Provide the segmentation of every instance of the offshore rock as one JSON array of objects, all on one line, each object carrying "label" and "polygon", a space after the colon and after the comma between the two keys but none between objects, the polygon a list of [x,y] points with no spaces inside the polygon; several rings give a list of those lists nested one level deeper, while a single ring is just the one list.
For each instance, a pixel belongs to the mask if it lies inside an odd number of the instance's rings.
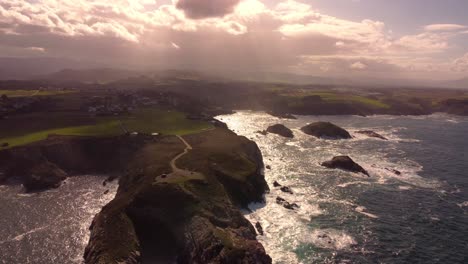
[{"label": "offshore rock", "polygon": [[293,132],[288,128],[285,126],[281,124],[274,124],[276,125],[269,126],[266,131],[270,133],[276,134],[287,138],[293,138],[294,136]]},{"label": "offshore rock", "polygon": [[348,131],[329,122],[316,122],[307,125],[301,128],[302,131],[307,134],[310,135],[314,136],[318,138],[329,139],[348,139],[352,138]]},{"label": "offshore rock", "polygon": [[368,172],[362,167],[358,164],[353,161],[349,156],[337,156],[332,159],[332,160],[324,162],[321,165],[328,168],[345,170],[357,173],[362,173],[368,176],[369,176]]}]

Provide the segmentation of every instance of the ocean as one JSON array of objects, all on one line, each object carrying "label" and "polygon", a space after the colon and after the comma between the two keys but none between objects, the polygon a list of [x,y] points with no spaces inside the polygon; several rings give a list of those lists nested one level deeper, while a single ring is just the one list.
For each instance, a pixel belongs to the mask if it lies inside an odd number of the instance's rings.
[{"label": "ocean", "polygon": [[[111,182],[105,186],[101,184],[107,177],[88,175],[68,178],[59,188],[35,193],[25,193],[21,185],[15,184],[0,186],[0,264],[64,264],[83,263],[84,250],[88,242],[90,233],[89,228],[94,217],[104,205],[114,198],[118,186],[117,181]],[[109,190],[107,194],[103,193]]]},{"label": "ocean", "polygon": [[[237,133],[255,140],[262,151],[265,164],[272,168],[265,170],[265,176],[271,190],[266,196],[266,203],[250,205],[251,211],[245,210],[245,216],[254,224],[258,221],[266,232],[258,237],[275,263],[444,263],[468,263],[468,118],[440,114],[416,117],[400,116],[299,116],[297,120],[282,120],[260,112],[246,111],[218,117]],[[0,264],[82,263],[82,256],[89,237],[89,226],[95,214],[116,195],[117,182],[102,186],[105,177],[89,175],[69,178],[60,188],[38,193],[25,194],[20,185],[13,184],[0,187]],[[306,124],[318,120],[332,122],[345,128],[355,137],[350,140],[321,140],[304,134],[298,129]],[[370,172],[370,177],[338,170],[326,169],[318,164],[337,155],[348,155]],[[272,134],[264,136],[254,132],[280,122],[293,129],[296,138],[288,139]],[[373,130],[387,137],[388,142],[355,133],[362,129]],[[289,210],[275,203],[277,196],[300,206],[297,210]],[[294,194],[285,193],[272,185],[274,181],[291,188]],[[400,171],[402,175],[396,175],[391,169]]]},{"label": "ocean", "polygon": [[[468,118],[438,114],[414,117],[408,116],[298,116],[297,120],[279,119],[260,112],[242,111],[235,114],[217,117],[237,133],[256,141],[262,151],[265,164],[272,168],[265,170],[265,176],[271,190],[266,196],[266,204],[251,204],[250,211],[245,212],[246,217],[253,223],[259,222],[263,227],[265,234],[258,237],[275,263],[464,263],[468,262]],[[313,121],[329,121],[348,130],[354,138],[350,140],[322,140],[302,133],[299,128]],[[338,155],[348,155],[367,170],[371,176],[324,168],[319,164]],[[272,134],[264,136],[255,132],[280,122],[292,129],[295,135],[294,139],[288,139]],[[388,141],[368,137],[355,132],[363,129],[372,130],[387,137]],[[296,211],[289,210],[276,203],[277,196],[301,206]],[[294,194],[285,193],[272,186],[274,181],[291,188]],[[401,171],[399,176],[393,170]]]}]

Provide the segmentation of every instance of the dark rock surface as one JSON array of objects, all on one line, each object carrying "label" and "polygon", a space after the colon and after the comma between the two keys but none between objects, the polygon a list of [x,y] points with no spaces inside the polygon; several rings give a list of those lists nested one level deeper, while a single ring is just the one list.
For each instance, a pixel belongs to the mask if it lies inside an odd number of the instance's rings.
[{"label": "dark rock surface", "polygon": [[4,180],[13,177],[18,177],[20,181],[24,184],[27,190],[34,191],[50,188],[57,187],[67,174],[71,175],[93,173],[101,174],[118,173],[122,172],[127,160],[140,148],[144,145],[155,140],[143,135],[133,137],[125,136],[94,138],[90,137],[56,136],[50,136],[45,140],[34,143],[29,145],[11,148],[0,151],[0,172],[4,173]]},{"label": "dark rock surface", "polygon": [[357,131],[356,133],[365,135],[369,137],[378,138],[384,140],[388,140],[387,138],[373,131],[369,130],[360,130],[362,131]]},{"label": "dark rock surface", "polygon": [[395,174],[396,175],[401,175],[402,174],[401,171],[394,169],[389,168],[385,168],[386,170],[391,172]]},{"label": "dark rock surface", "polygon": [[46,161],[39,164],[35,165],[27,172],[25,180],[23,184],[27,192],[38,191],[51,188],[55,188],[59,187],[61,182],[67,178],[67,174],[62,170],[52,163]]},{"label": "dark rock surface", "polygon": [[283,198],[281,197],[277,197],[276,199],[276,203],[283,206],[285,208],[289,210],[294,210],[300,208],[298,204],[294,203],[290,203]]},{"label": "dark rock surface", "polygon": [[[238,207],[245,207],[251,202],[262,202],[268,187],[262,174],[264,166],[261,152],[255,143],[226,129],[220,128],[184,137],[194,147],[185,156],[177,160],[177,166],[190,173],[183,175],[171,173],[170,160],[184,151],[185,145],[175,136],[148,137],[144,135],[95,138],[91,137],[75,137],[51,136],[46,140],[21,147],[17,147],[0,151],[0,180],[6,181],[8,177],[24,175],[20,180],[32,190],[55,187],[69,174],[103,173],[109,175],[120,175],[117,196],[96,215],[90,228],[91,234],[84,256],[85,263],[171,263],[175,261],[179,263],[271,263],[271,259],[257,240],[255,228],[242,214]],[[114,179],[107,178],[106,183]]]},{"label": "dark rock surface", "polygon": [[276,134],[282,136],[282,137],[293,138],[294,136],[293,132],[288,128],[285,126],[281,124],[274,124],[276,125],[269,126],[266,131],[270,133]]},{"label": "dark rock surface", "polygon": [[261,222],[256,222],[255,227],[258,233],[258,234],[263,236],[264,234],[263,228],[261,224],[259,223]]},{"label": "dark rock surface", "polygon": [[[218,128],[213,131],[183,137],[194,148],[177,161],[177,166],[196,173],[185,175],[171,173],[169,161],[183,151],[185,146],[175,137],[166,136],[140,150],[130,162],[126,174],[121,177],[117,195],[95,218],[91,227],[91,237],[84,256],[86,263],[202,263],[271,263],[272,261],[256,238],[257,233],[255,228],[242,214],[238,206],[244,207],[252,201],[262,201],[264,192],[269,189],[261,173],[264,165],[261,154],[256,144],[225,129]],[[166,175],[163,179],[154,175]]]},{"label": "dark rock surface", "polygon": [[276,181],[274,181],[273,186],[276,187],[280,187],[283,186]]},{"label": "dark rock surface", "polygon": [[282,186],[280,189],[281,191],[286,193],[293,194],[293,192],[291,188],[287,186]]},{"label": "dark rock surface", "polygon": [[328,168],[345,170],[357,173],[362,173],[368,176],[369,176],[368,172],[358,164],[353,161],[349,156],[337,156],[332,159],[332,160],[324,162],[321,165]]},{"label": "dark rock surface", "polygon": [[300,129],[306,134],[314,136],[318,138],[331,139],[348,139],[352,138],[348,131],[331,123],[327,122],[317,122],[306,125]]}]

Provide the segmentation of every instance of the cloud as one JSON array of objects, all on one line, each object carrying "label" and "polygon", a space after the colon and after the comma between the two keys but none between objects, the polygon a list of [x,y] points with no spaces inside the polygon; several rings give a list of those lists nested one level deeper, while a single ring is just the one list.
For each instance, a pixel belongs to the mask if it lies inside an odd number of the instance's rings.
[{"label": "cloud", "polygon": [[171,42],[171,46],[176,49],[180,49],[180,46],[173,42]]},{"label": "cloud", "polygon": [[363,70],[367,68],[368,66],[365,64],[359,61],[357,62],[356,62],[350,65],[350,68],[356,70]]},{"label": "cloud", "polygon": [[430,31],[434,32],[441,31],[455,31],[462,30],[467,28],[467,26],[456,24],[433,24],[429,25],[426,25],[424,28],[425,31]]},{"label": "cloud", "polygon": [[187,17],[193,19],[201,19],[213,17],[222,17],[233,12],[235,7],[241,0],[179,0],[176,4],[177,8],[184,11]]},{"label": "cloud", "polygon": [[384,75],[389,73],[422,71],[433,72],[439,66],[449,72],[452,64],[463,69],[463,62],[442,61],[435,58],[448,51],[455,45],[450,40],[468,29],[456,24],[434,24],[421,28],[415,35],[395,36],[383,22],[369,19],[351,20],[329,15],[314,9],[307,1],[279,0],[266,4],[259,0],[174,0],[165,2],[148,0],[84,1],[60,0],[0,0],[0,54],[38,55],[73,58],[88,58],[113,65],[146,68],[157,66],[175,68],[179,66],[203,69],[259,71],[263,70],[292,71],[310,74],[321,73],[333,74],[346,73],[374,75],[378,73]]},{"label": "cloud", "polygon": [[461,57],[454,60],[452,68],[454,70],[460,72],[468,73],[468,52]]},{"label": "cloud", "polygon": [[394,43],[398,48],[413,52],[422,53],[428,53],[441,52],[447,50],[449,47],[448,39],[449,39],[451,35],[440,33],[425,32],[420,34],[403,36]]},{"label": "cloud", "polygon": [[39,52],[41,53],[45,52],[45,49],[41,47],[28,47],[27,49],[31,51]]}]

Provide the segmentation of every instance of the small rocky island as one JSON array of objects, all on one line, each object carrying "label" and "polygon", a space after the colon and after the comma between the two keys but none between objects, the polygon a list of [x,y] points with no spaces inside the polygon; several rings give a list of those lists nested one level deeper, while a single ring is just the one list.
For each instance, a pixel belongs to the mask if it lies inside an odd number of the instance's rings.
[{"label": "small rocky island", "polygon": [[268,127],[266,131],[269,133],[280,135],[280,136],[288,138],[293,138],[294,136],[293,132],[288,128],[285,126],[281,124],[276,124]]},{"label": "small rocky island", "polygon": [[332,159],[333,160],[323,162],[321,165],[328,168],[335,169],[340,169],[356,173],[362,173],[368,176],[369,176],[369,173],[361,166],[355,162],[348,156],[337,156]]},{"label": "small rocky island", "polygon": [[344,129],[329,122],[317,122],[306,125],[300,129],[306,134],[314,136],[318,138],[327,139],[348,139],[352,138],[348,131]]},{"label": "small rocky island", "polygon": [[369,137],[376,138],[384,140],[388,140],[388,139],[380,134],[377,133],[377,132],[369,130],[359,130],[361,131],[357,131],[356,133],[368,136]]},{"label": "small rocky island", "polygon": [[85,263],[190,263],[272,263],[271,259],[257,240],[255,227],[241,214],[240,208],[245,208],[248,203],[263,201],[263,194],[269,189],[261,172],[264,167],[261,152],[255,143],[221,126],[210,130],[185,136],[126,135],[106,137],[55,136],[32,144],[0,151],[0,169],[3,180],[20,175],[26,175],[20,179],[30,191],[56,187],[69,175],[79,175],[85,173],[121,174],[116,197],[97,214],[90,228],[91,234],[84,256]]}]

